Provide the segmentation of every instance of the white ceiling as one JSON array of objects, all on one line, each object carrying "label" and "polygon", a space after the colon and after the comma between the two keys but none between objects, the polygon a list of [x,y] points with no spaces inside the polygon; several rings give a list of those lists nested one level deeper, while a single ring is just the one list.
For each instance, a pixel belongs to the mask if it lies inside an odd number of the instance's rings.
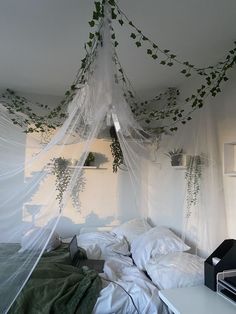
[{"label": "white ceiling", "polygon": [[[76,72],[84,55],[83,44],[87,39],[90,28],[88,24],[93,8],[93,0],[0,0],[0,88],[11,88],[18,91],[24,92],[55,95],[62,95],[73,80]],[[236,0],[119,0],[118,2],[123,10],[143,32],[162,47],[170,49],[184,60],[188,60],[197,65],[208,65],[217,61],[232,47],[236,37]],[[128,38],[129,34],[124,27],[116,25],[120,44],[118,51],[121,62],[136,90],[144,94],[156,88],[178,85],[181,77],[173,69],[166,70],[148,57],[142,48],[136,49]]]}]

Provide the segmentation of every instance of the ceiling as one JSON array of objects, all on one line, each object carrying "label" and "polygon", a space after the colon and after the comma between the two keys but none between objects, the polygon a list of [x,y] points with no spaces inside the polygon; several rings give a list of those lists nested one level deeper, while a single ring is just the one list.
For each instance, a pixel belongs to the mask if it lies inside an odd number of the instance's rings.
[{"label": "ceiling", "polygon": [[[22,92],[53,95],[61,96],[73,80],[76,72],[84,55],[83,45],[87,40],[90,28],[88,24],[93,8],[93,0],[0,0],[0,89],[9,88]],[[161,47],[170,49],[183,60],[187,60],[199,66],[213,64],[225,55],[236,39],[236,0],[127,0],[118,0],[119,5],[130,18],[144,33]],[[119,42],[118,53],[122,64],[135,89],[141,94],[147,94],[156,89],[169,86],[178,86],[183,78],[173,69],[165,69],[146,55],[145,50],[141,48],[137,49],[129,39],[129,33],[126,28],[116,25]]]}]

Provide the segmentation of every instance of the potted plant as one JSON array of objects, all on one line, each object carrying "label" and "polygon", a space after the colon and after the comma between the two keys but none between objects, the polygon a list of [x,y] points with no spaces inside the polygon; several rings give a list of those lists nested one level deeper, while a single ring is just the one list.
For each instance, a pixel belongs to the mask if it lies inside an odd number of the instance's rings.
[{"label": "potted plant", "polygon": [[90,166],[92,162],[96,161],[95,160],[95,155],[91,152],[90,151],[85,161],[84,166]]},{"label": "potted plant", "polygon": [[171,166],[182,166],[183,164],[183,159],[184,153],[182,148],[176,148],[172,150],[171,149],[168,153],[164,154],[169,157],[171,160]]}]

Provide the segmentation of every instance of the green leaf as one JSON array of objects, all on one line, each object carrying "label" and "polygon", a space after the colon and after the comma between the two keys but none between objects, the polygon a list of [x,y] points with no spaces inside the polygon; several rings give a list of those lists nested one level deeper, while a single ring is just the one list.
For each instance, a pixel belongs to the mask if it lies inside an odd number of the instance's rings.
[{"label": "green leaf", "polygon": [[93,20],[98,20],[99,18],[99,17],[98,13],[94,11],[93,14]]},{"label": "green leaf", "polygon": [[88,41],[90,42],[87,42],[87,44],[91,49],[92,45],[92,41]]},{"label": "green leaf", "polygon": [[96,2],[95,0],[95,5],[97,13],[98,12],[100,12],[101,8],[101,3],[100,2]]},{"label": "green leaf", "polygon": [[115,0],[109,0],[108,2],[111,6],[115,6]]},{"label": "green leaf", "polygon": [[116,41],[114,43],[115,48],[116,47],[120,44]]},{"label": "green leaf", "polygon": [[165,65],[166,63],[167,62],[163,60],[159,63],[162,65]]},{"label": "green leaf", "polygon": [[147,41],[149,39],[147,37],[143,36],[142,39],[143,41]]},{"label": "green leaf", "polygon": [[185,69],[184,69],[180,72],[184,74],[188,71]]},{"label": "green leaf", "polygon": [[133,21],[129,21],[129,25],[134,26],[132,22]]},{"label": "green leaf", "polygon": [[136,38],[136,34],[135,33],[131,33],[130,37],[134,39]]},{"label": "green leaf", "polygon": [[117,14],[116,16],[115,12],[113,7],[111,14],[112,19],[116,20],[115,19],[117,18]]},{"label": "green leaf", "polygon": [[158,58],[159,57],[155,54],[153,54],[152,57],[154,60]]},{"label": "green leaf", "polygon": [[166,49],[165,48],[164,53],[167,53],[171,50]]},{"label": "green leaf", "polygon": [[159,47],[157,45],[153,43],[153,48],[156,49]]},{"label": "green leaf", "polygon": [[173,62],[168,62],[167,65],[169,66],[173,66]]},{"label": "green leaf", "polygon": [[90,32],[89,34],[89,38],[92,39],[94,38],[94,34]]},{"label": "green leaf", "polygon": [[135,43],[137,47],[140,47],[141,45],[142,44],[138,41]]},{"label": "green leaf", "polygon": [[118,21],[121,26],[124,24],[123,20],[121,19],[118,20]]},{"label": "green leaf", "polygon": [[92,27],[94,27],[95,23],[95,21],[93,20],[89,22],[89,25]]},{"label": "green leaf", "polygon": [[147,49],[147,54],[151,54],[150,55],[152,54],[152,50],[151,49]]},{"label": "green leaf", "polygon": [[114,41],[115,37],[115,33],[114,32],[111,36],[111,37]]}]

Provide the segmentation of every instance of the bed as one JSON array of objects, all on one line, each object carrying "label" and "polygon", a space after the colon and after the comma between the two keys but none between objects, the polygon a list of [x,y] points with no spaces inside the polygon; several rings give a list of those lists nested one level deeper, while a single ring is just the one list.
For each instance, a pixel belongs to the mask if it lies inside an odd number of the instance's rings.
[{"label": "bed", "polygon": [[[170,313],[159,297],[158,293],[159,289],[201,284],[203,279],[203,261],[199,258],[184,252],[190,248],[166,228],[153,228],[142,220],[135,220],[110,231],[86,232],[77,236],[78,246],[85,249],[89,259],[105,259],[104,272],[99,274],[91,269],[86,268],[79,269],[72,266],[68,249],[68,244],[61,244],[57,249],[43,255],[33,274],[11,309],[9,313],[35,314],[42,313],[46,314],[59,313],[78,313],[109,314],[114,313],[121,314],[125,313],[164,314]],[[190,273],[183,272],[180,265],[190,265]],[[170,270],[178,274],[174,277],[169,275]]]}]

